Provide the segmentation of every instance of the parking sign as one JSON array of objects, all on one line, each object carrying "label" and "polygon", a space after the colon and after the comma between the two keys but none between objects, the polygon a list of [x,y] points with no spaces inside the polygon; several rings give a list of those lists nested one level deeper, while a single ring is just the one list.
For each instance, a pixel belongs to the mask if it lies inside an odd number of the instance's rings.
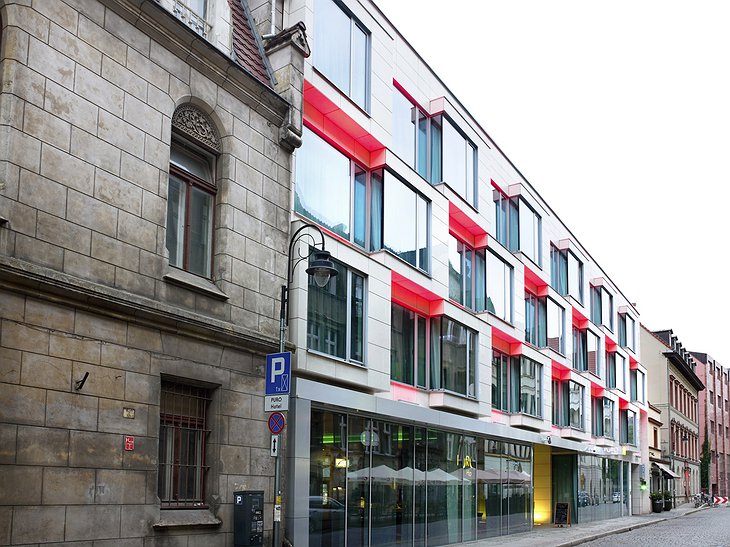
[{"label": "parking sign", "polygon": [[282,353],[270,354],[266,356],[266,376],[265,395],[287,395],[290,393],[291,363],[291,352],[284,352]]}]

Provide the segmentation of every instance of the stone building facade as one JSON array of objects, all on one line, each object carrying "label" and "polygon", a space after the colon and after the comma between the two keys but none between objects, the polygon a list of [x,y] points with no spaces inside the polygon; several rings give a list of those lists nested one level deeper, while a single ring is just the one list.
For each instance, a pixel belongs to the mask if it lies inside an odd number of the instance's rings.
[{"label": "stone building facade", "polygon": [[0,544],[141,545],[231,545],[234,490],[264,491],[266,538],[270,536],[274,477],[263,399],[264,354],[277,350],[279,289],[286,277],[292,149],[299,143],[296,73],[302,62],[302,31],[296,29],[280,40],[270,63],[247,5],[239,0],[209,0],[205,28],[174,3],[131,0],[0,0],[0,449]]}]

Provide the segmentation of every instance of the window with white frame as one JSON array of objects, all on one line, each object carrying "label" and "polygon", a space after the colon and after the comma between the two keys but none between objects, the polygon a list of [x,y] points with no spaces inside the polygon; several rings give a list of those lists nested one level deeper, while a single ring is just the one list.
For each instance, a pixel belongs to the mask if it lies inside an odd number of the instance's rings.
[{"label": "window with white frame", "polygon": [[[477,186],[477,146],[466,138],[452,121],[446,116],[440,116],[441,130],[441,141],[440,146],[432,146],[431,156],[440,152],[441,182],[445,183],[450,187],[468,203],[476,208],[478,203]],[[438,179],[434,170],[434,165],[432,159],[432,169],[431,180],[437,183]],[[440,117],[435,117],[437,125]]]},{"label": "window with white frame", "polygon": [[365,111],[369,109],[370,71],[370,33],[342,4],[334,0],[316,0],[314,8],[314,38],[314,67]]},{"label": "window with white frame", "polygon": [[604,376],[603,365],[603,355],[601,349],[601,338],[589,331],[587,333],[587,349],[588,371],[601,378]]},{"label": "window with white frame", "polygon": [[537,417],[542,417],[542,365],[535,361],[524,356],[511,357],[497,350],[493,350],[492,361],[492,408],[512,413],[520,413]]},{"label": "window with white frame", "polygon": [[635,321],[628,313],[623,313],[618,315],[618,330],[619,344],[621,347],[628,348],[635,352],[636,350],[636,342]]},{"label": "window with white frame", "polygon": [[572,360],[573,368],[579,371],[588,371],[588,333],[587,329],[579,329],[573,326],[573,347]]},{"label": "window with white frame", "polygon": [[364,353],[365,277],[338,262],[333,260],[334,265],[338,273],[322,288],[315,283],[313,276],[309,276],[307,326],[307,343],[309,349],[363,365],[365,357]]},{"label": "window with white frame", "polygon": [[645,402],[645,374],[641,371],[637,369],[630,370],[630,395],[631,401]]},{"label": "window with white frame", "polygon": [[451,235],[449,235],[449,299],[476,311],[484,311],[486,304],[486,254],[485,249],[476,249]]},{"label": "window with white frame", "polygon": [[591,311],[591,321],[596,325],[603,325],[613,332],[614,328],[613,313],[613,295],[603,287],[599,286],[590,286]]},{"label": "window with white frame", "polygon": [[537,347],[547,347],[547,340],[548,298],[544,297],[538,297],[526,290],[525,297],[525,341]]},{"label": "window with white frame", "polygon": [[565,355],[565,310],[551,298],[547,298],[547,346],[559,353]]},{"label": "window with white frame", "polygon": [[427,388],[428,328],[428,318],[392,301],[391,308],[391,380],[423,388]]},{"label": "window with white frame", "polygon": [[425,179],[429,181],[429,116],[409,100],[398,88],[393,87],[393,148],[395,153],[407,164]]},{"label": "window with white frame", "polygon": [[509,323],[512,323],[513,279],[513,267],[491,252],[487,252],[487,311]]}]

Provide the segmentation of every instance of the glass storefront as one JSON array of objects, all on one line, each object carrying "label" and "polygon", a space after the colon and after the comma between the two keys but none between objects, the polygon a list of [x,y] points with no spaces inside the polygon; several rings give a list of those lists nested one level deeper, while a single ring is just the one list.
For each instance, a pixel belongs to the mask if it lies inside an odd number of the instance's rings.
[{"label": "glass storefront", "polygon": [[309,546],[384,546],[407,545],[420,546],[445,545],[530,530],[532,522],[532,448],[527,445],[351,415],[312,409],[311,421],[309,496]]},{"label": "glass storefront", "polygon": [[622,462],[590,455],[578,455],[578,491],[577,500],[578,522],[583,523],[620,517],[622,504],[627,503],[627,499],[622,490]]}]

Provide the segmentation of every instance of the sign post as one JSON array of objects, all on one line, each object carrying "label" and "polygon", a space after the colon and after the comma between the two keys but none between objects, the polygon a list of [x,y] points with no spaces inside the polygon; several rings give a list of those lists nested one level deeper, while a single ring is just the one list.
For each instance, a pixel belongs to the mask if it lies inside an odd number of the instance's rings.
[{"label": "sign post", "polygon": [[278,542],[279,529],[281,518],[281,474],[279,454],[280,450],[279,434],[285,429],[285,418],[281,411],[287,411],[290,390],[291,368],[291,352],[284,352],[266,355],[265,396],[265,411],[271,412],[268,419],[268,426],[271,433],[271,456],[274,457],[275,471],[274,529],[275,535],[274,542]]}]

